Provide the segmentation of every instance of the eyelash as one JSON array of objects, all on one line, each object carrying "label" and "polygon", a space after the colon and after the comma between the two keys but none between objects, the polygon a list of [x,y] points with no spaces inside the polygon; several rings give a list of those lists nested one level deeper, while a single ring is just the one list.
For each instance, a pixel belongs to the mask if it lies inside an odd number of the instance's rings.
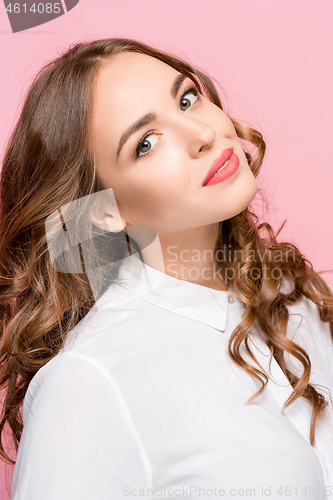
[{"label": "eyelash", "polygon": [[[152,130],[146,133],[140,140],[136,148],[135,153],[135,160],[139,159],[150,154],[153,150],[154,149],[151,149],[146,153],[139,154],[140,148],[142,144],[148,136],[156,132]],[[202,97],[202,95],[196,86],[189,84],[190,86],[185,90],[180,99],[180,103],[182,101],[186,95],[187,94],[191,92],[198,98],[195,102],[200,101]]]}]

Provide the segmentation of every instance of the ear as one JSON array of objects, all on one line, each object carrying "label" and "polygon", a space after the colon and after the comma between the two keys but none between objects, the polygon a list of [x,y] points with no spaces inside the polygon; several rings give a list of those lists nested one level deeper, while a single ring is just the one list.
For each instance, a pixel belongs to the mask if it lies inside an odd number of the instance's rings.
[{"label": "ear", "polygon": [[101,228],[107,231],[112,232],[118,232],[123,231],[126,226],[126,221],[121,217],[117,208],[108,206],[103,208],[100,204],[91,209],[90,214],[90,218],[91,222]]}]

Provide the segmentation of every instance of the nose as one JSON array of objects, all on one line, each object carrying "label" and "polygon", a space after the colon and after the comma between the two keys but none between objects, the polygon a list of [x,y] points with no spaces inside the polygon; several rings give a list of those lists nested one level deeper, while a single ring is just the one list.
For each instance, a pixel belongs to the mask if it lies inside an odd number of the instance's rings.
[{"label": "nose", "polygon": [[191,117],[188,117],[184,126],[184,132],[187,139],[188,150],[190,155],[192,159],[199,157],[205,149],[209,149],[215,141],[216,134],[213,128],[208,124]]}]

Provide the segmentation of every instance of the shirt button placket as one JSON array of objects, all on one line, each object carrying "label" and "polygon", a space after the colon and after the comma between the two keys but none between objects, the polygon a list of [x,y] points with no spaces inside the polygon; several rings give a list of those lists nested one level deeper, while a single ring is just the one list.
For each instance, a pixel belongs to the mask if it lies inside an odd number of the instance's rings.
[{"label": "shirt button placket", "polygon": [[233,304],[235,303],[235,298],[231,295],[229,295],[228,298],[228,303]]}]

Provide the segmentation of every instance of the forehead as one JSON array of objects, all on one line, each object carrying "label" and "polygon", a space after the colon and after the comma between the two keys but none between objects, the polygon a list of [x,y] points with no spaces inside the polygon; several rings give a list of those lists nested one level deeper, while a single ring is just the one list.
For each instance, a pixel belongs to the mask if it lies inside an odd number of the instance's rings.
[{"label": "forehead", "polygon": [[143,54],[130,52],[126,52],[114,56],[104,64],[99,73],[96,84],[97,90],[97,96],[104,91],[111,93],[117,98],[121,98],[128,97],[128,92],[138,91],[137,92],[143,91],[149,87],[149,92],[151,92],[151,88],[157,84],[161,85],[164,83],[168,87],[178,73],[175,69],[156,58]]}]

